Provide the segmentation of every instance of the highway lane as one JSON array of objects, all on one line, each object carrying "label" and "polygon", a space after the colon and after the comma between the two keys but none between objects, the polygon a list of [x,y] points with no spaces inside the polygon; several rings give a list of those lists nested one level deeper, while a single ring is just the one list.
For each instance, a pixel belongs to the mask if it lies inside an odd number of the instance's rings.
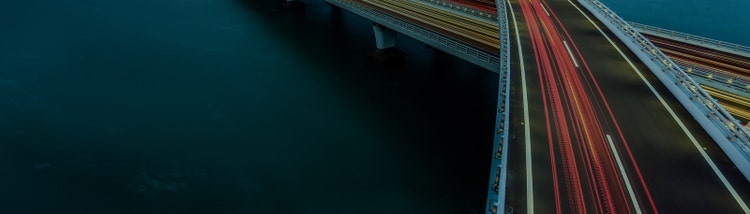
[{"label": "highway lane", "polygon": [[[612,134],[617,139],[623,138],[614,120],[610,120],[611,111],[604,100],[596,81],[592,78],[586,62],[581,59],[575,44],[570,38],[565,29],[559,27],[559,21],[552,10],[548,9],[545,2],[534,2],[520,1],[519,5],[524,15],[529,31],[540,84],[547,137],[546,138],[549,153],[554,210],[556,213],[617,212],[628,212],[639,209],[630,180],[622,167],[619,154],[613,154]],[[648,197],[648,189],[640,182],[643,191]]]},{"label": "highway lane", "polygon": [[655,36],[647,35],[645,36],[669,57],[709,67],[713,69],[746,77],[750,77],[750,58],[745,57],[733,54],[693,45],[682,42],[667,39]]},{"label": "highway lane", "polygon": [[[511,1],[513,10],[521,12],[514,15],[519,22],[520,49],[525,60],[517,65],[525,65],[525,71],[515,70],[526,74],[528,83],[525,89],[514,85],[514,91],[526,90],[528,94],[529,120],[513,117],[514,124],[525,123],[512,127],[515,145],[527,140],[518,132],[524,130],[523,126],[531,124],[529,136],[532,159],[532,192],[526,192],[523,188],[515,187],[510,188],[508,205],[518,212],[536,211],[540,213],[605,212],[609,210],[639,213],[636,211],[675,213],[741,213],[749,193],[747,182],[726,158],[705,132],[691,120],[689,115],[648,70],[638,62],[631,66],[598,30],[569,1]],[[513,158],[509,170],[517,176],[510,176],[509,184],[529,186],[526,177],[525,159]],[[555,121],[551,108],[569,117],[577,114],[568,109],[595,112],[583,118],[578,122],[567,120],[564,115]],[[572,107],[558,106],[566,100],[587,101],[591,103],[589,109]],[[581,135],[579,130],[587,130],[599,136],[590,141],[584,136],[578,138],[560,135],[567,132]],[[659,100],[634,69],[640,70],[645,80],[654,85],[654,89],[664,100]],[[600,122],[600,128],[584,128],[580,122]],[[579,155],[565,163],[559,155],[571,153]],[[559,84],[579,85],[578,89],[565,91]],[[685,130],[670,116],[672,111],[680,121],[685,121]],[[565,18],[552,21],[538,21],[554,15]],[[575,179],[562,181],[559,177],[576,177],[574,172],[579,172],[577,185]],[[603,157],[600,166],[591,159],[596,157]],[[628,50],[616,40],[614,44],[623,50]],[[725,177],[729,188],[720,180],[721,175]],[[632,60],[637,58],[626,52],[625,56]],[[608,150],[609,138],[614,146]],[[720,175],[710,166],[714,163]],[[514,115],[521,115],[516,106]],[[596,145],[588,147],[581,141]],[[610,187],[608,195],[603,187]],[[543,29],[533,33],[535,27]],[[572,69],[576,63],[580,63],[578,68]],[[567,142],[569,138],[579,144]],[[590,74],[583,68],[589,66]],[[513,151],[521,151],[526,149],[517,148]],[[662,103],[672,108],[667,110]],[[597,184],[604,181],[606,185]],[[516,93],[514,99],[520,96]]]},{"label": "highway lane", "polygon": [[471,16],[455,11],[442,9],[422,1],[394,0],[356,0],[378,10],[387,14],[442,34],[466,43],[490,53],[499,53],[499,28],[497,23]]},{"label": "highway lane", "polygon": [[[715,76],[723,76],[731,78],[741,77],[742,78],[750,79],[750,58],[711,49],[655,36],[647,35],[647,38],[654,43],[657,47],[674,61],[689,65],[693,67],[702,69],[716,71]],[[719,102],[727,111],[744,124],[750,121],[750,103],[741,101],[742,97],[730,94],[724,91],[703,85],[703,89],[707,91],[712,97],[716,98]]]},{"label": "highway lane", "polygon": [[496,6],[495,1],[489,0],[451,0],[448,2],[451,2],[471,7],[488,13],[497,14],[497,10]]},{"label": "highway lane", "polygon": [[750,98],[741,96],[708,86],[702,84],[702,88],[708,92],[710,96],[717,100],[719,104],[723,106],[727,111],[744,124],[750,121],[750,105]]}]

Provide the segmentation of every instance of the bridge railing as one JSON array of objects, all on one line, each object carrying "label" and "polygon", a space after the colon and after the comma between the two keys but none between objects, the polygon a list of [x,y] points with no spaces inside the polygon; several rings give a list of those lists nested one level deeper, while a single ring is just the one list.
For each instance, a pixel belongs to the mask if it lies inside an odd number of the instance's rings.
[{"label": "bridge railing", "polygon": [[497,55],[493,55],[467,44],[461,41],[444,36],[420,26],[404,21],[379,11],[369,6],[364,5],[358,1],[350,0],[326,0],[327,2],[340,7],[344,7],[350,11],[401,33],[423,42],[431,46],[490,70],[496,71],[500,68],[501,60]]},{"label": "bridge railing", "polygon": [[683,70],[626,21],[621,18],[610,9],[597,0],[576,0],[598,18],[608,28],[651,70],[716,142],[744,175],[750,181],[750,133],[722,107],[712,98]]},{"label": "bridge railing", "polygon": [[490,180],[486,206],[487,206],[486,213],[495,214],[499,212],[503,213],[506,211],[505,202],[507,173],[508,151],[508,144],[510,109],[510,50],[509,23],[506,8],[505,0],[496,0],[498,13],[500,48],[500,65],[498,71],[499,76],[498,91],[498,108],[495,127],[496,132],[494,137],[493,148],[493,157],[491,163]]},{"label": "bridge railing", "polygon": [[661,28],[644,24],[629,21],[628,24],[633,27],[639,30],[639,32],[643,33],[682,41],[701,46],[744,56],[750,57],[750,47],[740,45],[700,36],[690,34]]}]

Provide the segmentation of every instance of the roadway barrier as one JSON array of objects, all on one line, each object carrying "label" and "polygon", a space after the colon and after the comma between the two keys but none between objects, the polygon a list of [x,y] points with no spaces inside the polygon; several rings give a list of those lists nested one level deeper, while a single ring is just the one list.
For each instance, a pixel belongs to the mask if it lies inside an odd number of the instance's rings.
[{"label": "roadway barrier", "polygon": [[733,53],[741,56],[750,57],[750,47],[721,41],[713,39],[681,32],[661,28],[657,27],[629,21],[628,24],[637,29],[641,34],[647,34],[679,41],[703,47],[725,52]]},{"label": "roadway barrier", "polygon": [[505,0],[496,0],[497,10],[499,15],[500,57],[500,66],[498,70],[499,77],[498,90],[498,109],[496,117],[495,132],[493,147],[493,157],[491,163],[490,179],[486,205],[487,206],[486,213],[491,214],[495,214],[499,212],[506,212],[505,201],[507,173],[508,152],[508,148],[510,105],[510,50],[509,23],[506,8]]},{"label": "roadway barrier", "polygon": [[613,11],[597,0],[576,0],[595,16],[637,56],[673,94],[693,117],[717,143],[746,178],[750,182],[750,133],[710,96],[683,70],[626,21],[616,15]]},{"label": "roadway barrier", "polygon": [[325,0],[331,4],[343,8],[379,24],[420,41],[435,48],[468,61],[479,66],[492,71],[498,71],[500,68],[500,58],[496,55],[488,53],[458,40],[447,37],[417,25],[409,23],[379,11],[371,7],[364,5],[358,1],[352,0]]}]

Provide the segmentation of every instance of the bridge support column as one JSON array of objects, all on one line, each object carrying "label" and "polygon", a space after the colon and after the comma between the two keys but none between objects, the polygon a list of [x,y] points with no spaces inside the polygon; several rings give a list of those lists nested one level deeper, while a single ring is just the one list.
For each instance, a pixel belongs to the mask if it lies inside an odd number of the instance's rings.
[{"label": "bridge support column", "polygon": [[404,53],[396,48],[395,47],[397,32],[393,30],[378,24],[372,24],[375,36],[376,44],[376,50],[370,53],[371,58],[375,61],[379,63],[392,64],[399,63],[403,62],[404,58]]},{"label": "bridge support column", "polygon": [[281,6],[283,9],[292,10],[300,10],[304,9],[304,5],[305,6],[301,1],[297,0],[284,0],[284,2],[282,2]]}]

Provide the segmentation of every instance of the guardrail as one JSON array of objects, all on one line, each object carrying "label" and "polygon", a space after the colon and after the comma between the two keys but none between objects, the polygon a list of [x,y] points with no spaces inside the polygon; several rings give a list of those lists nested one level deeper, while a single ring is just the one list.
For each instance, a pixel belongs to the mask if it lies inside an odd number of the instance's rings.
[{"label": "guardrail", "polygon": [[747,57],[750,57],[750,47],[721,41],[709,38],[671,30],[661,28],[644,24],[629,21],[628,24],[637,29],[641,33],[662,37],[685,42],[696,45],[717,50],[736,54]]},{"label": "guardrail", "polygon": [[498,91],[498,108],[495,127],[496,132],[493,141],[493,157],[491,162],[490,181],[486,205],[486,213],[491,214],[496,214],[498,211],[505,212],[505,200],[507,173],[508,142],[510,109],[510,46],[508,14],[507,14],[505,0],[496,0],[496,3],[499,16],[500,59]]},{"label": "guardrail", "polygon": [[704,129],[717,143],[748,180],[750,180],[750,133],[745,129],[724,109],[712,98],[683,70],[627,22],[618,16],[614,12],[597,0],[576,0],[593,14],[614,34],[646,65],[680,102]]},{"label": "guardrail", "polygon": [[328,2],[339,7],[344,8],[354,13],[369,19],[381,25],[394,30],[400,33],[411,37],[431,46],[458,57],[484,68],[493,71],[498,71],[500,68],[500,58],[496,55],[491,54],[473,47],[458,40],[446,37],[440,34],[414,24],[409,23],[381,12],[371,7],[366,6],[357,1],[351,0],[325,0]]}]

